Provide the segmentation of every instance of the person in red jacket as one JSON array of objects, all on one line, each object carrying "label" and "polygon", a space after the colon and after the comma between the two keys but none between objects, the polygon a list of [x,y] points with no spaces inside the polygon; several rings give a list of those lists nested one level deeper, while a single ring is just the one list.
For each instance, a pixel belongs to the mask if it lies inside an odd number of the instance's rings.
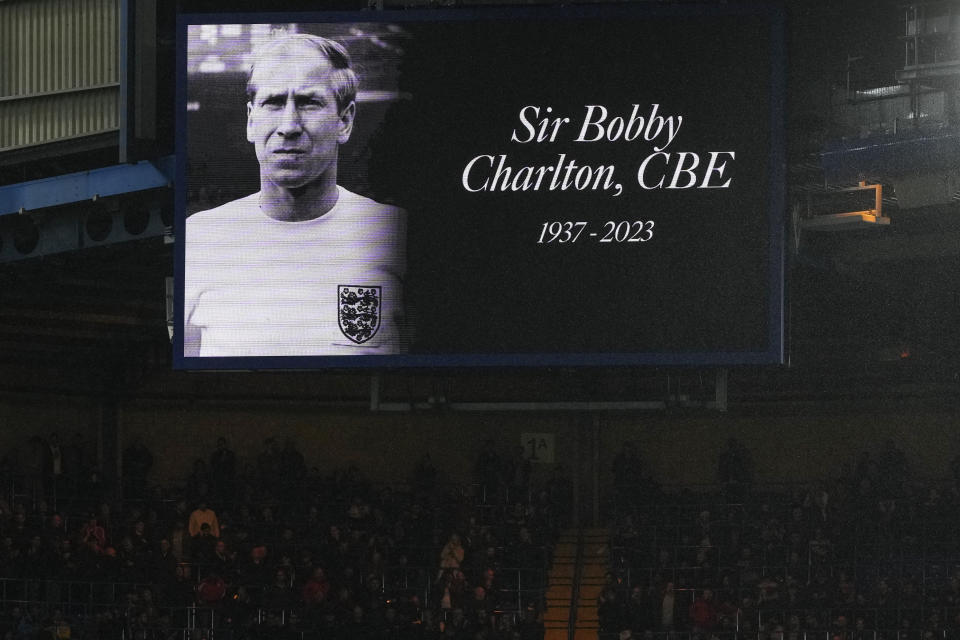
[{"label": "person in red jacket", "polygon": [[714,629],[717,623],[718,613],[713,597],[713,592],[709,589],[705,589],[700,598],[695,599],[689,609],[689,615],[693,628],[693,633],[703,633],[708,632]]},{"label": "person in red jacket", "polygon": [[225,583],[221,577],[213,573],[208,573],[198,584],[196,588],[196,592],[199,603],[212,606],[218,603],[224,598],[226,591],[226,587]]},{"label": "person in red jacket", "polygon": [[322,604],[326,599],[330,589],[330,585],[325,575],[324,570],[320,567],[316,567],[311,577],[305,584],[302,590],[302,597],[305,604],[314,606]]}]

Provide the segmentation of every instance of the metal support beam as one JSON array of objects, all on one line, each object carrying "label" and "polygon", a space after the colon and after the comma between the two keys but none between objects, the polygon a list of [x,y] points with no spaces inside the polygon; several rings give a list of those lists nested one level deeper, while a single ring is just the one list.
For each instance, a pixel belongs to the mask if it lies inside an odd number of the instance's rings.
[{"label": "metal support beam", "polygon": [[714,408],[720,411],[727,411],[728,407],[727,401],[728,379],[728,369],[719,369],[716,371],[715,386],[715,404]]},{"label": "metal support beam", "polygon": [[600,485],[601,481],[600,476],[600,453],[601,419],[599,416],[594,416],[592,421],[590,438],[591,442],[591,476],[592,492],[591,497],[592,507],[591,527],[600,527],[600,508],[601,494]]},{"label": "metal support beam", "polygon": [[118,161],[125,164],[129,159],[130,134],[130,87],[132,78],[131,67],[132,55],[134,50],[130,32],[131,18],[132,13],[131,0],[120,0],[119,58],[119,73],[120,79],[119,102],[119,150]]},{"label": "metal support beam", "polygon": [[374,374],[371,378],[370,406],[370,410],[374,412],[380,410],[381,406],[380,400],[381,390],[381,374]]},{"label": "metal support beam", "polygon": [[582,487],[584,446],[583,438],[584,420],[582,416],[577,416],[572,419],[575,424],[575,449],[572,484],[573,499],[572,510],[572,527],[579,528],[581,524]]},{"label": "metal support beam", "polygon": [[405,402],[380,402],[374,410],[385,411],[408,412],[418,410],[428,410],[442,408],[453,411],[476,411],[480,412],[495,411],[570,411],[577,412],[600,411],[610,411],[663,410],[667,405],[662,401],[599,401],[595,402],[535,401],[529,402],[449,402],[441,404],[426,402],[417,403]]},{"label": "metal support beam", "polygon": [[173,183],[175,172],[175,156],[166,156],[153,161],[142,161],[135,164],[124,164],[0,187],[0,215],[24,212],[127,193],[168,186]]}]

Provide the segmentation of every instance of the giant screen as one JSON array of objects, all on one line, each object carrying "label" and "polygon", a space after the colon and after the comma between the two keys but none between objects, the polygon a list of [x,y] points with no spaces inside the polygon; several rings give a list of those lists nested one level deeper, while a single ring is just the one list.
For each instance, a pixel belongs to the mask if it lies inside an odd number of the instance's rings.
[{"label": "giant screen", "polygon": [[783,350],[783,123],[784,79],[782,15],[770,5],[657,5],[409,12],[181,15],[178,25],[178,184],[175,366],[206,369],[271,368],[603,365],[780,363]]}]

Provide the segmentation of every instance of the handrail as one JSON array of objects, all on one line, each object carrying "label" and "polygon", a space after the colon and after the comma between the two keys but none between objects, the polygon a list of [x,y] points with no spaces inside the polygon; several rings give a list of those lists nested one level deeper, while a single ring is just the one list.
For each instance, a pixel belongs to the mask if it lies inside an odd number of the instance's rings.
[{"label": "handrail", "polygon": [[[10,589],[20,587],[17,591],[39,590],[55,586],[69,596],[74,592],[74,588],[82,588],[91,595],[83,602],[68,599],[60,604],[69,604],[99,606],[113,606],[127,593],[148,589],[155,592],[163,589],[167,586],[163,583],[142,581],[128,582],[104,580],[63,580],[51,578],[22,578],[0,577],[0,603],[11,602],[31,602],[33,599],[8,597]],[[498,591],[503,594],[518,594],[517,600],[518,606],[522,603],[522,594],[537,593],[542,591],[545,583],[546,568],[515,567],[502,567],[497,570],[501,574],[516,574],[515,586],[501,586]],[[422,574],[425,583],[413,586],[416,591],[425,586],[429,588],[435,567],[417,566],[408,565],[404,568]],[[93,601],[93,592],[97,590],[105,590],[114,595],[110,601],[97,602]],[[385,572],[380,575],[381,593],[387,594]],[[267,584],[239,583],[243,587],[267,587]],[[196,583],[180,582],[181,587],[192,590]],[[531,579],[533,586],[527,586],[525,576]],[[37,602],[46,603],[50,600],[37,598]]]},{"label": "handrail", "polygon": [[[185,638],[193,638],[197,632],[211,632],[205,637],[232,638],[234,632],[240,632],[239,638],[245,638],[243,628],[246,623],[255,621],[255,625],[263,625],[270,615],[278,617],[282,624],[302,612],[303,608],[281,609],[272,609],[261,607],[251,610],[248,618],[226,622],[218,613],[222,608],[223,602],[215,605],[194,604],[189,606],[163,607],[169,618],[180,622],[175,624],[163,625],[154,623],[142,624],[133,617],[129,616],[129,611],[124,612],[122,637],[133,639],[147,637],[152,633],[186,632]],[[64,618],[68,621],[75,616],[68,603],[26,600],[10,601],[24,607],[34,604],[40,605],[47,610],[59,608],[65,613]],[[90,606],[84,615],[102,611],[117,612],[117,606],[112,604]],[[499,609],[489,612],[494,616],[509,616],[515,620],[522,612],[503,609]],[[300,633],[300,637],[317,637],[318,630],[305,630],[293,633]],[[409,622],[413,625],[421,624],[415,619]],[[441,612],[443,620],[447,612]],[[167,639],[167,635],[161,637]]]},{"label": "handrail", "polygon": [[579,600],[580,582],[582,577],[584,536],[582,528],[578,530],[577,539],[577,549],[575,559],[575,568],[572,580],[570,609],[568,621],[568,640],[575,640],[577,616]]},{"label": "handrail", "polygon": [[[906,631],[902,629],[870,629],[859,632],[849,629],[841,634],[827,630],[799,630],[797,636],[798,640],[832,640],[838,636],[860,640],[911,640],[919,636],[915,630]],[[790,637],[790,631],[746,633],[737,631],[711,631],[709,637],[719,640],[766,640],[772,638],[785,638]],[[693,632],[661,631],[652,631],[643,636],[645,640],[695,640],[704,636]],[[923,637],[933,640],[953,638],[949,630],[944,629],[934,632],[929,632],[933,635]],[[618,633],[598,633],[598,640],[618,640]]]}]

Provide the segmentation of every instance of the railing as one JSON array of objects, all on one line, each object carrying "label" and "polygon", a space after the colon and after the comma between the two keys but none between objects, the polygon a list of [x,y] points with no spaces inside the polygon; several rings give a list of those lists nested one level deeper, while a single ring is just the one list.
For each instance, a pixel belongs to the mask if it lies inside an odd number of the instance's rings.
[{"label": "railing", "polygon": [[[164,597],[194,600],[194,580],[163,583],[0,578],[0,605],[24,605],[34,603],[60,609],[73,615],[89,615],[127,604],[127,595],[150,590],[158,600]],[[500,567],[495,574],[499,590],[493,595],[506,611],[522,611],[529,603],[539,603],[547,585],[546,567],[537,568],[515,567]],[[436,584],[437,568],[433,566],[387,567],[380,575],[380,593],[387,599],[401,594],[416,595],[425,607],[434,606],[432,594]],[[256,604],[258,591],[267,585],[241,584],[253,597],[252,602]],[[189,611],[203,611],[205,607],[194,607]],[[299,597],[299,593],[293,593],[293,597]]]},{"label": "railing", "polygon": [[[120,640],[171,640],[175,638],[185,640],[247,640],[252,637],[268,637],[272,640],[328,640],[331,635],[331,629],[304,629],[295,611],[275,611],[257,610],[251,621],[240,624],[225,621],[215,611],[192,608],[185,613],[197,616],[195,622],[187,626],[152,623],[142,624],[135,621],[124,625]],[[486,622],[491,630],[501,628],[503,620],[512,627],[522,615],[518,612],[503,610],[492,610]],[[422,622],[419,618],[415,620],[405,620],[400,623],[400,637],[422,637]],[[450,623],[453,617],[450,612],[442,612],[434,620]],[[340,638],[344,629],[337,628],[333,634]]]},{"label": "railing", "polygon": [[[860,592],[886,578],[895,591],[899,582],[916,586],[915,593],[890,599],[888,606],[856,607],[789,608],[784,605],[786,585],[779,585],[780,600],[763,602],[758,585],[729,590],[738,605],[746,595],[756,603],[735,626],[740,638],[752,638],[762,628],[769,639],[779,638],[770,628],[779,624],[785,628],[790,615],[803,619],[810,614],[827,618],[823,624],[792,626],[783,635],[790,638],[826,638],[831,620],[842,612],[850,623],[848,628],[833,631],[844,640],[855,638],[880,639],[960,638],[960,607],[942,597],[951,578],[960,575],[960,544],[956,535],[960,520],[945,488],[953,485],[953,481],[928,481],[917,497],[883,501],[896,503],[893,518],[884,521],[873,502],[865,513],[876,513],[875,517],[851,517],[836,524],[831,535],[833,544],[804,535],[802,551],[790,561],[787,540],[756,550],[747,567],[735,566],[740,545],[728,545],[733,533],[745,534],[774,517],[787,527],[797,494],[792,502],[752,491],[747,502],[731,503],[723,494],[669,496],[670,504],[646,504],[621,491],[614,505],[620,527],[614,530],[610,570],[615,582],[625,587],[674,582],[685,601],[677,610],[685,614],[687,604],[702,591],[701,586],[727,573],[734,578],[748,570],[755,579],[794,577],[803,586],[822,574],[832,578],[844,573]],[[697,519],[699,510],[709,510],[713,516],[703,529]],[[694,559],[699,552],[709,558],[709,569],[702,569]],[[704,530],[708,531],[711,545],[697,545]],[[854,629],[853,619],[863,617],[862,630]],[[943,499],[938,502],[930,489],[939,489]],[[805,512],[802,525],[809,526]],[[630,538],[630,545],[618,544]],[[765,503],[773,508],[760,510]]]},{"label": "railing", "polygon": [[[46,501],[52,510],[61,510],[74,504],[83,505],[85,511],[90,505],[90,497],[83,494],[78,477],[61,476],[56,480],[49,474],[14,471],[0,469],[0,498],[11,504],[20,502],[32,509],[41,501]],[[495,485],[477,482],[459,483],[431,483],[429,489],[431,493],[457,501],[465,501],[481,506],[500,506],[518,503],[528,505],[533,502],[533,486],[517,487],[506,484]],[[122,502],[132,504],[142,504],[146,502],[174,503],[181,498],[191,499],[190,490],[191,481],[187,478],[181,478],[167,487],[144,486],[142,495],[125,495]],[[247,484],[259,486],[259,482],[237,477],[228,483],[232,490],[217,492],[211,478],[203,480],[214,493],[208,495],[208,501],[233,510],[239,506],[236,489]],[[411,495],[424,491],[424,487],[415,482],[392,482],[388,483],[364,483],[370,490],[372,495],[378,495],[380,490],[387,489],[394,493]],[[251,502],[251,506],[302,506],[301,502],[279,491],[276,496],[264,496]],[[295,488],[316,495],[312,488],[326,488],[326,479],[308,474]],[[355,492],[348,491],[325,501],[348,507]],[[57,497],[58,484],[64,505],[58,504]]]},{"label": "railing", "polygon": [[[778,630],[748,633],[733,631],[711,631],[707,634],[688,632],[664,631],[646,632],[631,637],[636,639],[651,640],[702,640],[706,637],[718,640],[836,640],[840,638],[844,640],[916,640],[921,637],[925,640],[956,640],[956,632],[946,630],[926,631],[894,629],[886,630],[869,629],[823,630],[796,630],[780,629]],[[598,633],[598,640],[618,640],[622,636],[617,632]]]},{"label": "railing", "polygon": [[[919,598],[914,605],[901,604],[888,607],[850,605],[798,606],[785,605],[779,597],[776,601],[760,599],[749,609],[741,609],[740,605],[745,595],[755,599],[761,591],[757,587],[725,589],[724,603],[733,603],[729,613],[718,613],[718,620],[727,618],[732,632],[738,633],[740,638],[749,638],[758,630],[770,631],[776,627],[789,628],[808,634],[818,633],[842,617],[847,624],[838,635],[848,640],[859,624],[862,630],[870,630],[881,637],[890,638],[890,633],[898,630],[906,636],[906,628],[914,635],[932,620],[937,620],[937,629],[947,629],[950,633],[944,637],[960,638],[960,605],[927,606]],[[676,588],[675,593],[676,628],[685,629],[691,626],[686,610],[707,588]]]},{"label": "railing", "polygon": [[[127,640],[170,640],[174,637],[189,640],[204,638],[211,640],[250,638],[251,628],[260,631],[271,630],[270,638],[319,639],[326,637],[323,629],[305,628],[311,625],[302,623],[304,609],[282,609],[252,608],[240,613],[230,610],[227,603],[212,605],[194,605],[182,607],[163,607],[163,620],[140,615],[149,608],[142,603],[119,606],[115,603],[83,604],[45,600],[9,600],[2,604],[20,606],[25,609],[39,603],[46,611],[61,610],[69,624],[71,619],[78,621],[84,617],[103,615],[111,616],[120,632],[120,638]],[[499,626],[502,619],[513,625],[523,612],[508,607],[490,610],[488,618],[492,626]],[[449,610],[443,610],[433,619],[450,622],[455,614]],[[418,614],[417,618],[404,620],[403,624],[413,629],[419,628],[423,621]],[[74,631],[74,637],[91,638]],[[83,628],[83,624],[70,624],[74,629]]]},{"label": "railing", "polygon": [[[453,525],[442,520],[443,515],[451,513],[451,507],[469,505],[478,524],[490,527],[496,534],[503,534],[508,526],[510,511],[517,503],[528,509],[534,505],[530,489],[519,491],[508,486],[489,493],[483,484],[450,484],[437,486],[441,499],[436,509],[425,511],[433,529],[448,529]],[[243,506],[254,514],[266,507],[272,508],[277,521],[282,520],[294,528],[307,524],[303,500],[291,496],[241,501],[234,495],[208,498],[208,503],[215,511],[232,513],[236,517]],[[96,510],[86,499],[75,500],[67,499],[56,505],[55,493],[48,502],[50,513],[57,511],[63,517],[67,533],[72,533],[84,525],[91,509]],[[7,499],[9,504],[22,503],[32,510],[44,496],[25,489],[24,476],[0,475],[0,497]],[[159,512],[171,512],[174,504],[185,497],[182,490],[174,490],[150,499],[130,498],[122,500],[123,507],[142,507],[147,504]],[[321,508],[326,515],[323,521],[332,525],[347,520],[345,514],[350,506],[353,493],[347,492],[340,495],[326,497]],[[413,497],[416,491],[415,487],[407,482],[381,486],[396,495]],[[562,510],[558,504],[546,529],[552,532],[559,528]],[[152,524],[160,530],[169,530],[175,522],[167,520],[159,520]],[[27,515],[33,525],[46,525],[35,515]],[[373,485],[372,493],[377,494],[378,485]],[[258,516],[254,515],[252,519],[259,523]],[[330,514],[339,514],[331,520]],[[239,524],[235,517],[232,523]],[[376,505],[375,499],[369,504]]]},{"label": "railing", "polygon": [[[115,607],[123,602],[127,595],[148,589],[154,592],[163,589],[159,585],[147,583],[132,583],[85,581],[73,581],[0,578],[0,604],[25,604],[34,603],[59,608],[77,615],[88,615],[97,611]],[[186,585],[186,593],[192,593],[192,585]]]},{"label": "railing", "polygon": [[[835,553],[822,557],[808,547],[799,564],[791,564],[762,553],[746,567],[730,563],[722,548],[679,545],[660,548],[669,554],[669,562],[660,564],[649,550],[618,546],[611,546],[611,571],[630,572],[632,585],[638,583],[636,576],[651,578],[658,575],[682,585],[696,584],[699,576],[729,573],[736,575],[748,570],[757,573],[759,577],[785,578],[789,576],[807,583],[819,572],[824,572],[831,578],[845,572],[849,579],[856,583],[870,580],[907,578],[914,581],[919,589],[942,586],[952,574],[960,573],[960,550],[950,553],[924,551],[911,552],[900,549],[896,555],[869,553],[865,543],[859,542],[853,553],[847,558]],[[704,569],[697,565],[685,566],[679,560],[690,556],[709,548],[710,570]]]}]

